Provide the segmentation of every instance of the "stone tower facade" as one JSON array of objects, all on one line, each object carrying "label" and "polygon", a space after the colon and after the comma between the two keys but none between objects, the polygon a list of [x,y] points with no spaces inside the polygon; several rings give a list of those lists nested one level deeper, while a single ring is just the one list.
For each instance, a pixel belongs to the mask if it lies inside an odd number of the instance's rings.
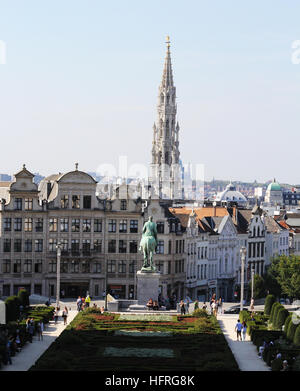
[{"label": "stone tower facade", "polygon": [[174,85],[171,58],[169,37],[167,37],[167,48],[162,78],[159,88],[157,110],[157,120],[153,127],[152,158],[150,180],[152,190],[152,194],[166,199],[182,199],[182,190],[181,169],[179,159],[180,154],[179,149],[179,125],[176,119],[177,108],[176,99],[176,88]]}]

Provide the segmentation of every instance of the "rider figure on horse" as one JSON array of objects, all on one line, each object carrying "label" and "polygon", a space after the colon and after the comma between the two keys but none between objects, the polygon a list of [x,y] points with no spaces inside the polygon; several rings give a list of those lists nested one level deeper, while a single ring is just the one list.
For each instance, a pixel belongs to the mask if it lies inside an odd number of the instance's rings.
[{"label": "rider figure on horse", "polygon": [[144,223],[142,238],[141,240],[139,249],[143,251],[144,257],[144,262],[141,271],[150,272],[155,272],[156,270],[155,266],[153,264],[153,254],[157,246],[157,230],[156,225],[157,224],[152,221],[153,217],[151,215],[145,225]]}]

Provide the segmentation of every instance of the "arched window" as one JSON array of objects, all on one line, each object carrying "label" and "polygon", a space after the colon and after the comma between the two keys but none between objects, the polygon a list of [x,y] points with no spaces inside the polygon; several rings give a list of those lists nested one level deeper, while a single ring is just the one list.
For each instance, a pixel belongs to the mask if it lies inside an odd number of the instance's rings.
[{"label": "arched window", "polygon": [[164,103],[164,96],[162,93],[160,96],[160,100],[161,104]]},{"label": "arched window", "polygon": [[260,236],[260,227],[258,227],[257,230],[257,236]]},{"label": "arched window", "polygon": [[170,96],[168,94],[167,97],[166,103],[169,104],[169,102]]},{"label": "arched window", "polygon": [[253,237],[257,236],[256,235],[256,228],[254,226],[253,231]]}]

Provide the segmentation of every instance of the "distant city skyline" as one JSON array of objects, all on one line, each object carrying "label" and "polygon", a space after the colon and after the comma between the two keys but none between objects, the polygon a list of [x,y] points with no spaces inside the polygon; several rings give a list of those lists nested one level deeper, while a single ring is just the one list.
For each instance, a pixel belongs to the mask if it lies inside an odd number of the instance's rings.
[{"label": "distant city skyline", "polygon": [[177,116],[180,127],[180,157],[184,163],[203,164],[206,182],[214,177],[246,182],[276,180],[281,183],[298,184],[300,180],[295,170],[298,163],[300,132],[300,65],[292,59],[296,47],[293,43],[300,39],[298,15],[300,11],[300,4],[272,1],[240,3],[232,0],[219,4],[196,0],[183,3],[178,0],[143,2],[135,0],[110,2],[91,0],[88,4],[74,0],[54,1],[47,3],[30,0],[11,3],[0,0],[0,40],[5,46],[5,62],[0,60],[0,126],[3,146],[0,159],[0,171],[12,175],[20,170],[23,164],[32,172],[41,172],[46,176],[54,173],[71,171],[77,161],[81,171],[96,171],[98,166],[105,163],[117,166],[119,156],[128,155],[129,164],[138,163],[147,165],[151,162],[152,127],[155,120],[158,89],[161,78],[165,53],[165,36],[170,35],[172,63],[178,103]]}]

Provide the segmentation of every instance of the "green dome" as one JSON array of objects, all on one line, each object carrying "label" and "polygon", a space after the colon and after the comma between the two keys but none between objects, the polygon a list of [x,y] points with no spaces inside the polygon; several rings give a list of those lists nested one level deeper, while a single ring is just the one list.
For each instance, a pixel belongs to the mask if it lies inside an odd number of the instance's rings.
[{"label": "green dome", "polygon": [[276,181],[275,183],[275,178],[274,181],[268,185],[268,190],[273,191],[281,191],[281,187]]}]

